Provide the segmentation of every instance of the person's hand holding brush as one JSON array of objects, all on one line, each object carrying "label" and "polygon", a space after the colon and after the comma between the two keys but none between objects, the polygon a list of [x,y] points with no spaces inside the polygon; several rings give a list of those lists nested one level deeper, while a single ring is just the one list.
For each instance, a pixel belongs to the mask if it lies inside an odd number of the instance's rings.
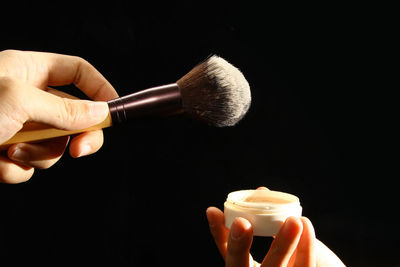
[{"label": "person's hand holding brush", "polygon": [[[78,57],[49,53],[16,51],[12,50],[0,51],[0,144],[7,140],[20,130],[25,122],[32,121],[50,125],[59,129],[72,130],[86,128],[99,123],[105,119],[108,114],[108,107],[105,101],[118,97],[117,93],[108,81],[88,62]],[[0,158],[0,182],[17,183],[26,181],[32,176],[35,168],[49,168],[61,158],[69,140],[69,136],[64,136],[33,144],[21,143],[10,146],[7,151],[1,151]],[[71,139],[69,151],[72,157],[79,157],[96,152],[103,145],[103,135],[101,130],[82,133]],[[78,100],[65,93],[49,87],[50,86],[59,86],[73,84],[85,93],[90,98],[99,101]]]},{"label": "person's hand holding brush", "polygon": [[[253,236],[252,226],[246,219],[238,217],[233,223],[230,230],[225,227],[225,221],[224,214],[220,209],[213,207],[207,208],[207,217],[211,233],[221,254],[225,261],[227,267],[251,267],[255,266],[266,267],[284,267],[288,266],[301,267],[308,267],[321,266],[328,267],[340,267],[344,266],[340,259],[328,248],[321,242],[316,239],[314,229],[309,219],[304,217],[298,218],[294,217],[290,217],[286,220],[272,243],[268,252],[261,264],[254,261],[250,253]],[[266,189],[261,187],[259,190]]]},{"label": "person's hand holding brush", "polygon": [[[213,55],[197,65],[174,83],[150,88],[120,97],[102,75],[82,58],[46,53],[11,51],[2,51],[0,57],[0,181],[14,183],[25,181],[33,175],[33,168],[48,168],[60,158],[71,135],[80,134],[72,140],[70,146],[70,155],[77,157],[94,153],[101,147],[103,140],[102,131],[93,131],[140,118],[151,117],[163,117],[181,114],[216,127],[233,126],[243,118],[249,109],[251,101],[250,87],[243,74],[238,69],[221,57]],[[72,84],[81,89],[86,95],[95,100],[108,102],[96,102],[84,100],[71,100],[71,96],[49,87]],[[9,149],[4,155],[3,149]]]}]

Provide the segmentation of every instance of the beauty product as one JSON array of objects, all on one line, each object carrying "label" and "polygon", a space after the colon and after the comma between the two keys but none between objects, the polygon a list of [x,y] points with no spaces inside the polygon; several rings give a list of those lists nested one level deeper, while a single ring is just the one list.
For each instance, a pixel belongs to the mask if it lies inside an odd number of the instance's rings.
[{"label": "beauty product", "polygon": [[258,236],[275,236],[278,232],[283,223],[288,217],[293,216],[300,217],[302,212],[302,208],[300,204],[299,198],[291,194],[265,189],[267,190],[242,190],[229,193],[224,204],[225,224],[229,229],[236,217],[241,217],[247,219],[251,224],[253,228],[253,235]]}]

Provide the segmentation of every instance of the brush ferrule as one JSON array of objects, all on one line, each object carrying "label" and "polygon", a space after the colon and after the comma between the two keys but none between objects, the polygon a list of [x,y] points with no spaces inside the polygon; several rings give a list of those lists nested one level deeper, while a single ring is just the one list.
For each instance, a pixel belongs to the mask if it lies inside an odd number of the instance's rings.
[{"label": "brush ferrule", "polygon": [[165,85],[151,88],[108,101],[109,108],[113,124],[118,124],[131,119],[147,117],[163,117],[183,112],[182,103],[182,99],[179,87],[176,83]]}]

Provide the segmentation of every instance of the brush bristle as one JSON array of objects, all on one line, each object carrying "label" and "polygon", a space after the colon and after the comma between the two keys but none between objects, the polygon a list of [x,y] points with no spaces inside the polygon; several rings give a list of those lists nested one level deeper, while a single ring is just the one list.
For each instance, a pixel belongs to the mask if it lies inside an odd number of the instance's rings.
[{"label": "brush bristle", "polygon": [[220,127],[233,126],[242,119],[250,107],[251,99],[250,87],[244,76],[239,70],[222,58],[214,55],[195,67],[177,82],[182,94],[184,112],[189,116],[196,119],[204,121],[211,125]]}]

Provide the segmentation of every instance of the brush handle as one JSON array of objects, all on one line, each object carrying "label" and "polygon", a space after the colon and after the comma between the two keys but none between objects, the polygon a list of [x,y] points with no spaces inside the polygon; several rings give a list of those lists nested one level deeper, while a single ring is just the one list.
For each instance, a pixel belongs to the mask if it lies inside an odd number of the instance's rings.
[{"label": "brush handle", "polygon": [[112,126],[111,114],[109,113],[106,119],[102,122],[98,124],[88,128],[72,131],[62,130],[54,128],[48,125],[37,123],[31,122],[25,123],[22,129],[18,132],[10,139],[4,143],[0,145],[0,150],[6,149],[13,144],[19,143],[36,142],[57,137],[72,135],[81,133],[89,131],[97,130],[105,128]]},{"label": "brush handle", "polygon": [[113,124],[119,124],[133,119],[151,117],[164,117],[183,112],[182,103],[182,99],[179,86],[175,83],[154,87],[131,94],[112,100],[108,101],[110,111],[112,118]]},{"label": "brush handle", "polygon": [[125,96],[108,101],[109,113],[106,119],[101,123],[91,127],[74,131],[69,131],[52,128],[51,126],[35,123],[25,123],[22,129],[14,135],[11,139],[0,145],[0,150],[7,149],[11,144],[26,142],[36,142],[57,137],[71,135],[89,131],[101,129],[125,122],[132,119],[148,117],[163,117],[171,115],[178,114],[183,112],[180,90],[177,84],[173,83],[144,90]]}]

